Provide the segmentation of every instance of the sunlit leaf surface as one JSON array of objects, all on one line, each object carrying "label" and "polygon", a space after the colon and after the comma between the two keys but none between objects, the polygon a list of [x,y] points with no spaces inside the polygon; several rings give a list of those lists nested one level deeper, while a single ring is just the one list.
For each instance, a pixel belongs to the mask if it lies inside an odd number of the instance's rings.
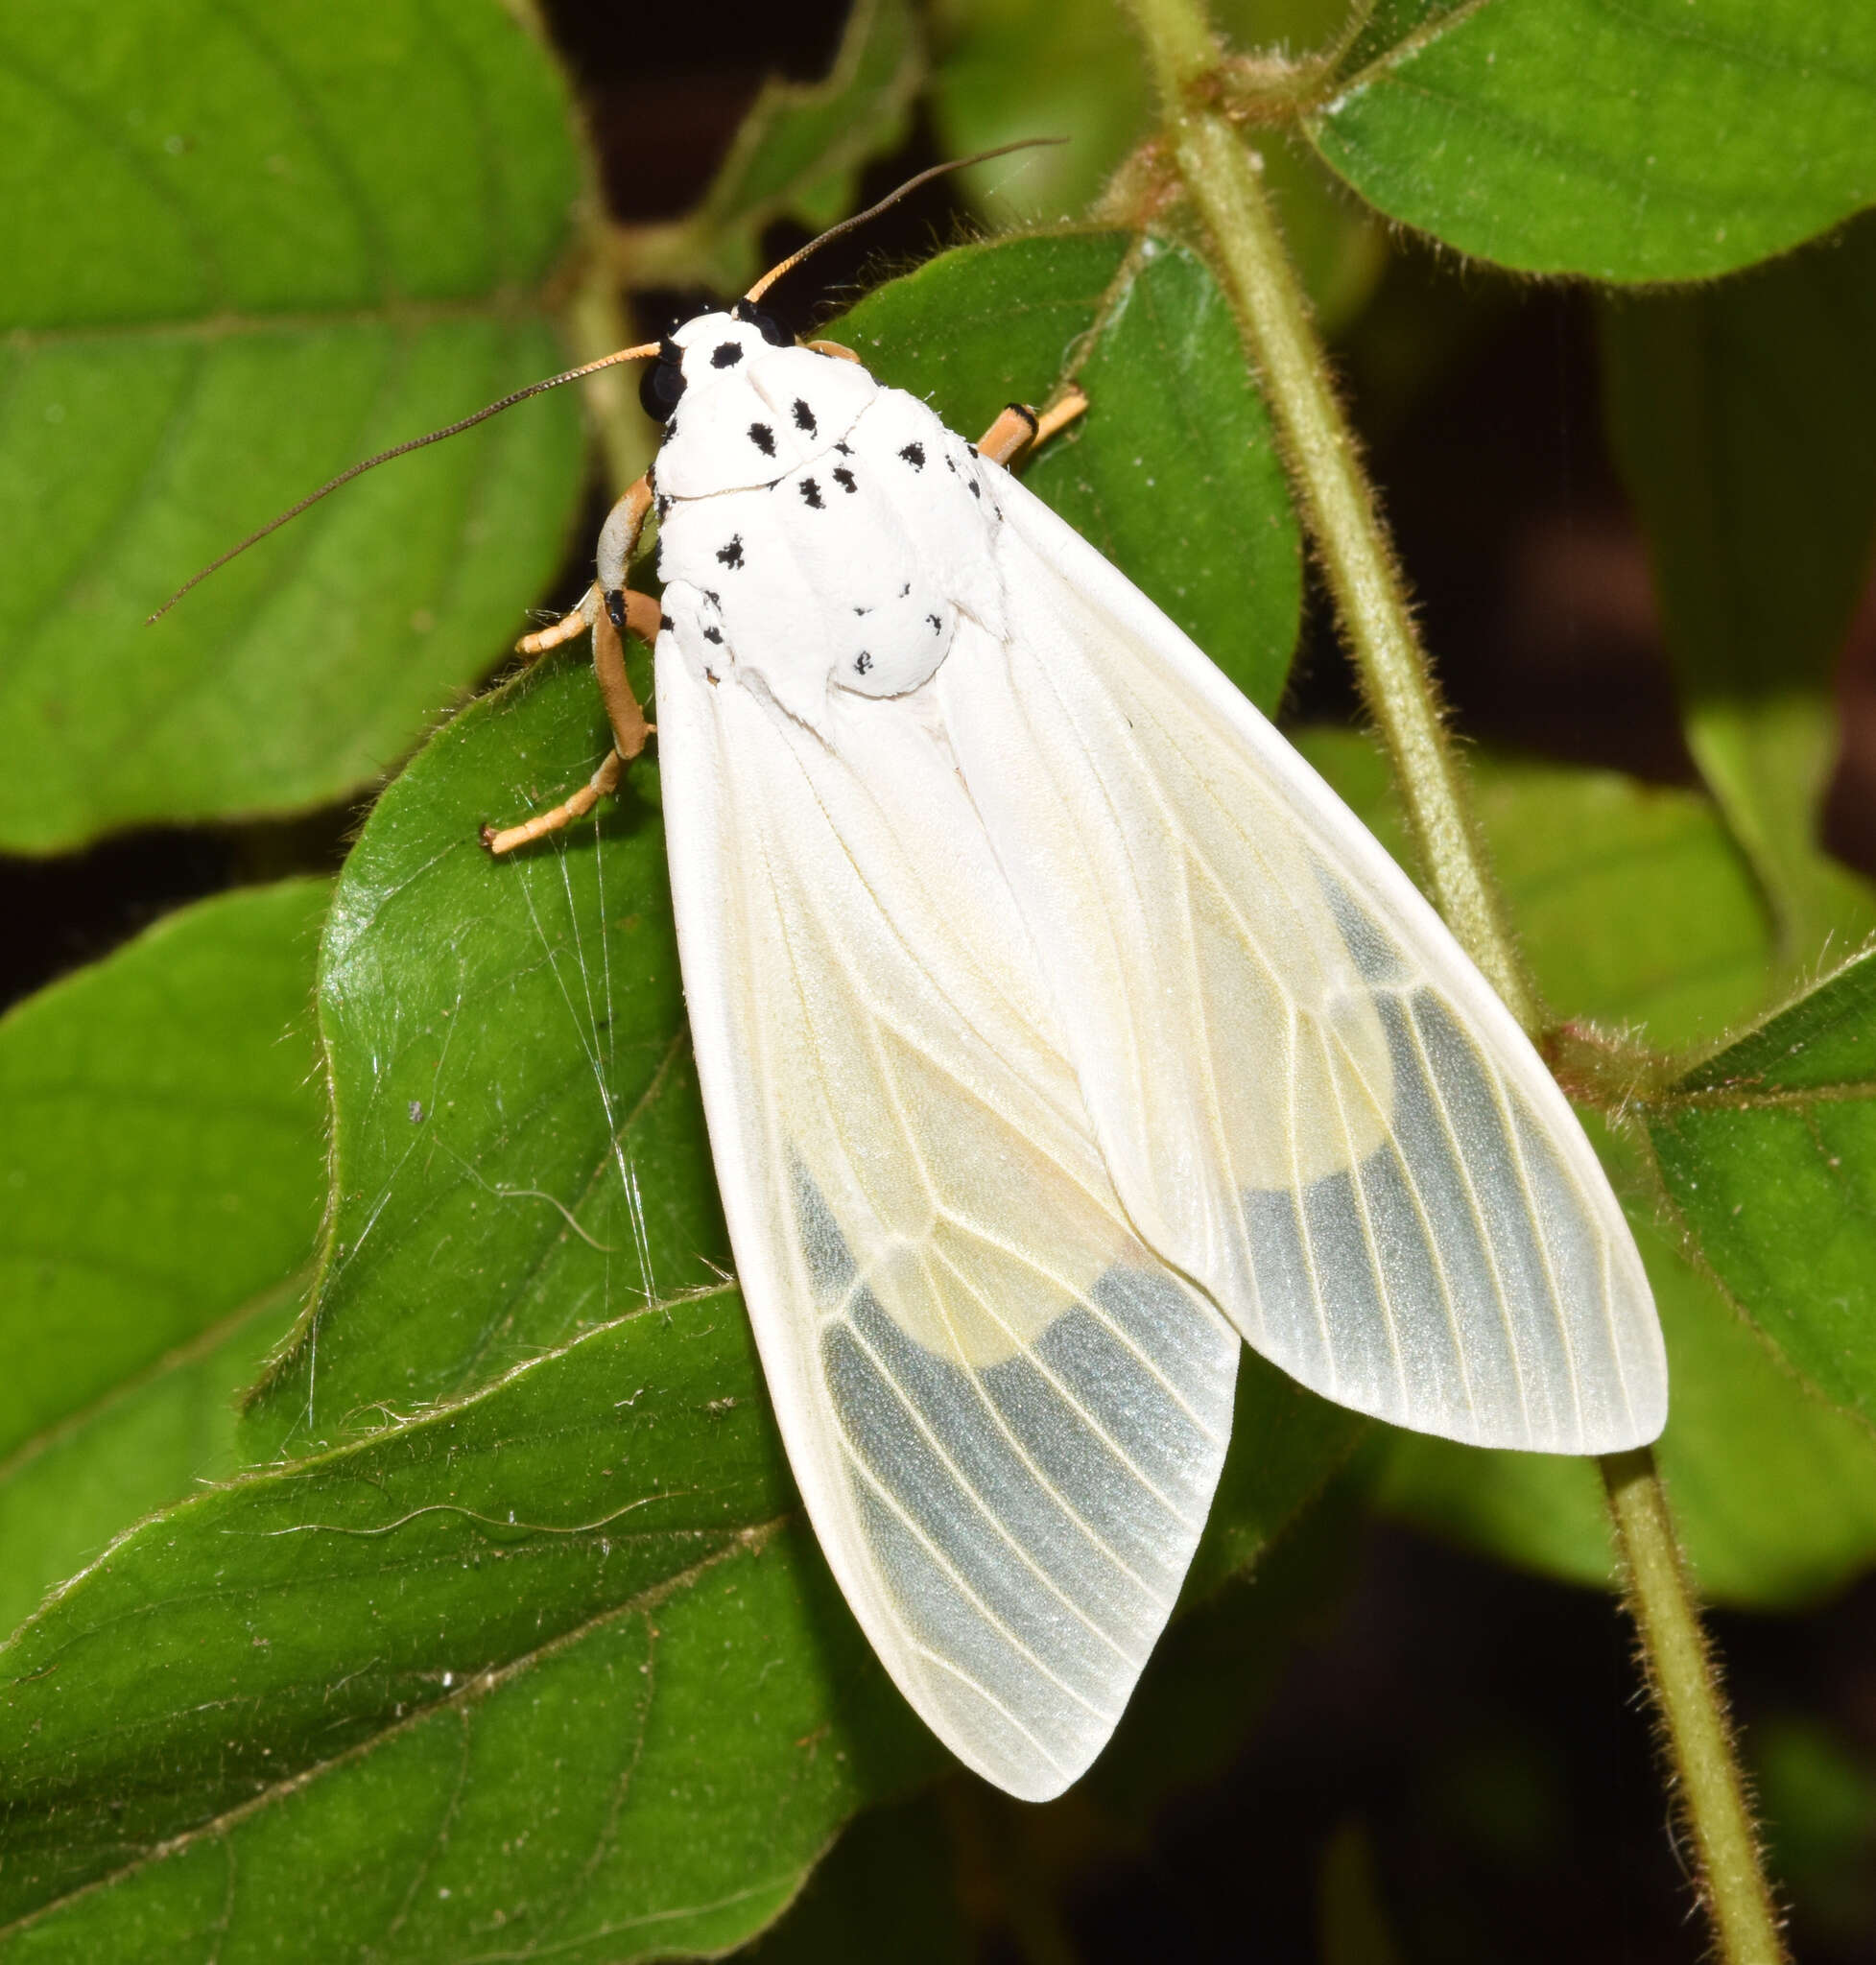
[{"label": "sunlit leaf surface", "polygon": [[187,0],[138,8],[80,0],[10,12],[0,26],[0,202],[10,229],[0,305],[0,844],[39,852],[147,819],[291,810],[336,797],[395,762],[455,691],[492,665],[560,556],[581,478],[578,403],[565,392],[367,479],[217,576],[153,628],[143,618],[194,571],[345,465],[565,365],[540,297],[567,245],[577,178],[563,90],[544,55],[496,0],[289,0],[269,7]]},{"label": "sunlit leaf surface", "polygon": [[139,1516],[187,1494],[194,1479],[232,1471],[235,1395],[298,1307],[288,1278],[309,1265],[321,1211],[325,1156],[310,999],[318,933],[331,888],[310,879],[237,893],[179,912],[104,961],[42,991],[0,1021],[0,1107],[7,1114],[0,1162],[0,1628],[11,1629],[41,1596]]},{"label": "sunlit leaf surface", "polygon": [[1700,278],[1752,264],[1828,228],[1876,197],[1876,11],[1790,0],[1382,0],[1308,126],[1324,158],[1380,210],[1467,252],[1518,269],[1631,281]]}]

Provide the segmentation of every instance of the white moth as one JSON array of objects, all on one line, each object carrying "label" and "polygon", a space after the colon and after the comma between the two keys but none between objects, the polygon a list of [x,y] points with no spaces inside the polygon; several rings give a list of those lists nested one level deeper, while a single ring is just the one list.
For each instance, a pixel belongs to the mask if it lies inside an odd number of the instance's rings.
[{"label": "white moth", "polygon": [[[1418,892],[1335,795],[1177,627],[1000,464],[829,345],[794,346],[748,304],[697,317],[663,343],[647,399],[674,409],[648,486],[607,524],[594,593],[545,643],[592,624],[606,673],[619,647],[599,604],[655,633],[657,734],[682,970],[709,1129],[740,1279],[793,1469],[830,1566],[889,1671],[930,1726],[969,1766],[1022,1798],[1055,1796],[1106,1742],[1171,1609],[1205,1520],[1228,1439],[1239,1338],[1327,1398],[1400,1425],[1486,1446],[1603,1454],[1651,1440],[1665,1421],[1666,1361],[1633,1239],[1581,1129],[1523,1033]],[[654,497],[663,608],[622,592],[630,546]],[[1000,450],[1034,428],[1005,416]]]},{"label": "white moth", "polygon": [[[682,971],[710,1135],[737,1267],[792,1467],[830,1566],[886,1667],[917,1712],[966,1764],[1019,1797],[1047,1799],[1072,1784],[1106,1742],[1173,1606],[1208,1512],[1228,1439],[1239,1338],[1318,1393],[1391,1423],[1485,1446],[1600,1455],[1650,1441],[1666,1420],[1666,1359],[1647,1280],[1624,1218],[1580,1127],[1525,1036],[1411,882],[1275,730],[1142,593],[1001,466],[1038,428],[1012,405],[977,448],[828,343],[798,346],[751,304],[790,260],[733,308],[508,397],[440,436],[597,367],[652,355],[647,403],[670,417],[653,471],[621,500],[600,535],[599,579],[574,615],[521,644],[534,654],[589,628],[616,746],[588,786],[553,811],[485,840],[506,852],[593,808],[649,734],[625,675],[620,628],[654,639],[658,742]],[[664,606],[625,588],[632,550],[655,503]]]}]

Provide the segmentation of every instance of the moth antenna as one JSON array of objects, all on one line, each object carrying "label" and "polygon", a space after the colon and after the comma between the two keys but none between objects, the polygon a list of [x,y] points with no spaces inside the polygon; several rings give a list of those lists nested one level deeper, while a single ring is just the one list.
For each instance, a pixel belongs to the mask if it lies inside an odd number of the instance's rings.
[{"label": "moth antenna", "polygon": [[871,221],[917,188],[938,177],[1018,151],[1067,143],[1067,137],[1048,137],[1020,140],[932,166],[911,178],[872,206],[833,225],[758,278],[744,297],[749,303],[758,300],[775,282],[825,244]]},{"label": "moth antenna", "polygon": [[146,626],[155,623],[201,581],[344,485],[372,468],[427,445],[451,438],[532,396],[624,362],[653,357],[660,352],[656,343],[632,346],[527,386],[445,427],[396,445],[346,468],[193,575],[147,618]]}]

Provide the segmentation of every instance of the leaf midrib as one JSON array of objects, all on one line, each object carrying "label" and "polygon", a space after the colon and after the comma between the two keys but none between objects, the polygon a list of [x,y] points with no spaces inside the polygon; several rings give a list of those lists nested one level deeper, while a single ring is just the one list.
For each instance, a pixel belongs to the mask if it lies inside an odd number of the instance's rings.
[{"label": "leaf midrib", "polygon": [[0,347],[12,354],[25,354],[94,343],[223,341],[245,336],[315,333],[389,326],[407,332],[458,321],[517,323],[549,315],[548,286],[529,287],[507,281],[481,294],[421,300],[398,298],[322,309],[284,309],[269,312],[223,309],[207,315],[153,317],[145,320],[91,323],[54,328],[0,328]]}]

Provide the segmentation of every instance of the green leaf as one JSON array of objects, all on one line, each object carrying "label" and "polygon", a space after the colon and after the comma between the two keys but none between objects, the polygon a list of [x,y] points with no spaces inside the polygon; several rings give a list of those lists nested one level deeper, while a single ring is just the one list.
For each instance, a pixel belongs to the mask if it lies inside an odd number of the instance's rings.
[{"label": "green leaf", "polygon": [[1876,903],[1865,887],[1821,854],[1817,817],[1839,745],[1831,675],[1867,571],[1876,519],[1876,219],[1864,219],[1831,242],[1723,285],[1606,302],[1602,315],[1613,449],[1649,536],[1665,637],[1678,675],[1690,746],[1777,911],[1787,964],[1813,962],[1831,933],[1853,943],[1876,926]]},{"label": "green leaf", "polygon": [[905,0],[854,0],[832,68],[819,83],[804,84],[771,77],[765,82],[699,208],[677,224],[627,228],[620,234],[631,284],[701,285],[724,295],[745,291],[762,270],[761,233],[777,220],[790,219],[818,233],[851,209],[865,163],[897,149],[903,140],[912,106],[925,76],[918,28]]},{"label": "green leaf", "polygon": [[1007,400],[1044,402],[1059,377],[1072,370],[1090,395],[1090,411],[1024,470],[1025,482],[1135,580],[1261,707],[1271,710],[1282,692],[1297,630],[1301,589],[1300,538],[1268,417],[1247,369],[1230,307],[1204,264],[1185,248],[1148,236],[1132,244],[1115,232],[1069,232],[959,249],[867,298],[831,330],[858,350],[881,379],[927,396],[948,424],[974,436]]},{"label": "green leaf", "polygon": [[[797,1530],[740,1303],[721,1282],[584,1332],[550,1285],[570,1249],[598,1254],[556,1214],[558,1227],[502,1341],[464,1361],[443,1307],[386,1284],[376,1346],[321,1353],[310,1389],[343,1418],[375,1390],[364,1358],[394,1390],[439,1343],[458,1383],[511,1365],[491,1386],[310,1461],[213,1491],[137,1530],[28,1626],[8,1654],[0,1746],[7,1783],[0,1917],[29,1916],[34,1955],[159,1955],[226,1915],[226,1876],[240,1877],[224,1961],[288,1931],[308,1959],[369,1941],[393,1957],[457,1958],[497,1926],[516,1944],[538,1929],[579,1956],[586,1932],[609,1932],[607,1957],[732,1943],[774,1915],[843,1816],[936,1764],[938,1752],[891,1692]],[[588,678],[569,666],[471,708],[430,747],[380,805],[338,896],[325,982],[344,1019],[334,1037],[342,1181],[349,1163],[344,1049],[376,1041],[383,1121],[415,1163],[459,1079],[444,1077],[414,1125],[402,1072],[434,1069],[419,986],[460,1021],[449,1041],[497,1073],[474,1137],[464,1112],[432,1156],[460,1164],[551,1128],[553,1099],[533,1099],[494,1042],[506,1030],[554,1055],[598,1111],[591,1058],[558,1003],[464,978],[466,951],[502,942],[501,893],[444,924],[458,959],[410,941],[398,886],[460,877],[435,811],[445,791],[474,793],[489,761],[573,775],[596,746]],[[1251,1560],[1311,1495],[1362,1424],[1253,1365],[1240,1389],[1239,1436],[1209,1543],[1214,1567]],[[587,953],[561,946],[560,976],[577,1001],[611,965],[616,1057],[642,968],[616,953],[641,932],[617,911],[655,900],[607,883],[651,817],[640,811],[534,868],[465,862],[509,879],[515,914],[540,920],[532,967],[554,976],[552,897],[574,895]],[[455,1253],[446,1194],[404,1230],[382,1204],[373,1228],[402,1232],[486,1323],[500,1248]],[[642,1200],[652,1261],[683,1246],[663,1184],[680,1155],[646,1157]],[[367,999],[396,977],[406,1023],[374,1022]],[[667,1069],[653,1103],[698,1111]],[[578,1334],[541,1350],[547,1309]]]},{"label": "green leaf", "polygon": [[1749,1743],[1754,1799],[1766,1821],[1769,1862],[1793,1906],[1792,1924],[1811,1955],[1854,1954],[1865,1932],[1876,1926],[1876,1770],[1866,1745],[1840,1719],[1834,1723],[1800,1710],[1785,1710],[1755,1720]]},{"label": "green leaf", "polygon": [[0,844],[39,853],[143,820],[299,809],[344,794],[393,762],[449,696],[490,665],[560,556],[582,477],[578,405],[565,393],[369,478],[221,573],[153,628],[143,618],[191,573],[344,465],[563,365],[539,296],[566,246],[578,178],[563,91],[548,61],[495,0],[289,0],[266,9],[185,0],[153,10],[77,0],[60,7],[12,11],[0,31],[0,206],[10,214],[10,249],[0,301],[0,532],[9,555],[0,599]]},{"label": "green leaf", "polygon": [[1763,260],[1826,229],[1876,199],[1876,12],[1864,6],[1817,6],[1807,0],[1395,0],[1379,8],[1306,126],[1324,158],[1379,210],[1466,252],[1520,270],[1638,282],[1707,277]]},{"label": "green leaf", "polygon": [[1876,1425],[1876,956],[1865,953],[1762,1026],[1688,1073],[1642,1110],[1661,1175],[1700,1257],[1743,1313],[1810,1385],[1869,1428]]},{"label": "green leaf", "polygon": [[[974,166],[962,178],[980,210],[999,225],[1080,217],[1133,150],[1151,135],[1154,106],[1138,36],[1111,0],[948,0],[938,11],[939,58],[934,76],[934,111],[948,154],[968,154],[1039,135],[1065,138],[1061,145]],[[1321,322],[1332,331],[1353,317],[1371,293],[1387,259],[1382,229],[1308,148],[1273,137],[1260,145],[1289,246]],[[1300,53],[1329,39],[1342,25],[1342,0],[1230,0],[1210,10],[1223,33],[1247,44],[1280,40]]]},{"label": "green leaf", "polygon": [[233,1315],[18,1450],[0,1465],[0,1629],[11,1630],[37,1606],[49,1589],[74,1574],[139,1519],[186,1497],[202,1483],[229,1478],[240,1466],[237,1419],[242,1395],[290,1331],[306,1296],[304,1273],[242,1307]]},{"label": "green leaf", "polygon": [[319,1006],[332,1085],[336,1199],[320,1286],[295,1347],[250,1411],[254,1456],[298,1451],[429,1401],[463,1395],[534,1354],[650,1303],[711,1284],[729,1265],[683,1017],[653,769],[641,763],[594,822],[511,860],[493,861],[478,842],[478,827],[551,804],[590,774],[609,743],[589,671],[564,663],[469,705],[384,793],[346,864],[320,961]]},{"label": "green leaf", "polygon": [[323,1106],[311,1040],[310,994],[317,930],[331,889],[310,879],[230,895],[178,912],[112,957],[34,996],[0,1022],[0,1104],[9,1114],[0,1175],[9,1201],[0,1232],[0,1348],[9,1365],[0,1388],[0,1627],[8,1628],[130,1522],[233,1466],[231,1394],[280,1333],[298,1297],[283,1281],[309,1262],[321,1206]]},{"label": "green leaf", "polygon": [[491,1389],[349,1448],[205,1494],[135,1532],[28,1625],[0,1657],[4,1841],[0,1920],[31,1919],[12,1945],[35,1957],[164,1957],[218,1929],[223,1965],[249,1957],[458,1959],[496,1943],[605,1961],[732,1945],[776,1913],[844,1815],[931,1768],[938,1752],[896,1698],[788,1517],[793,1505],[735,1291],[724,1287],[653,1307],[521,1364]]}]

